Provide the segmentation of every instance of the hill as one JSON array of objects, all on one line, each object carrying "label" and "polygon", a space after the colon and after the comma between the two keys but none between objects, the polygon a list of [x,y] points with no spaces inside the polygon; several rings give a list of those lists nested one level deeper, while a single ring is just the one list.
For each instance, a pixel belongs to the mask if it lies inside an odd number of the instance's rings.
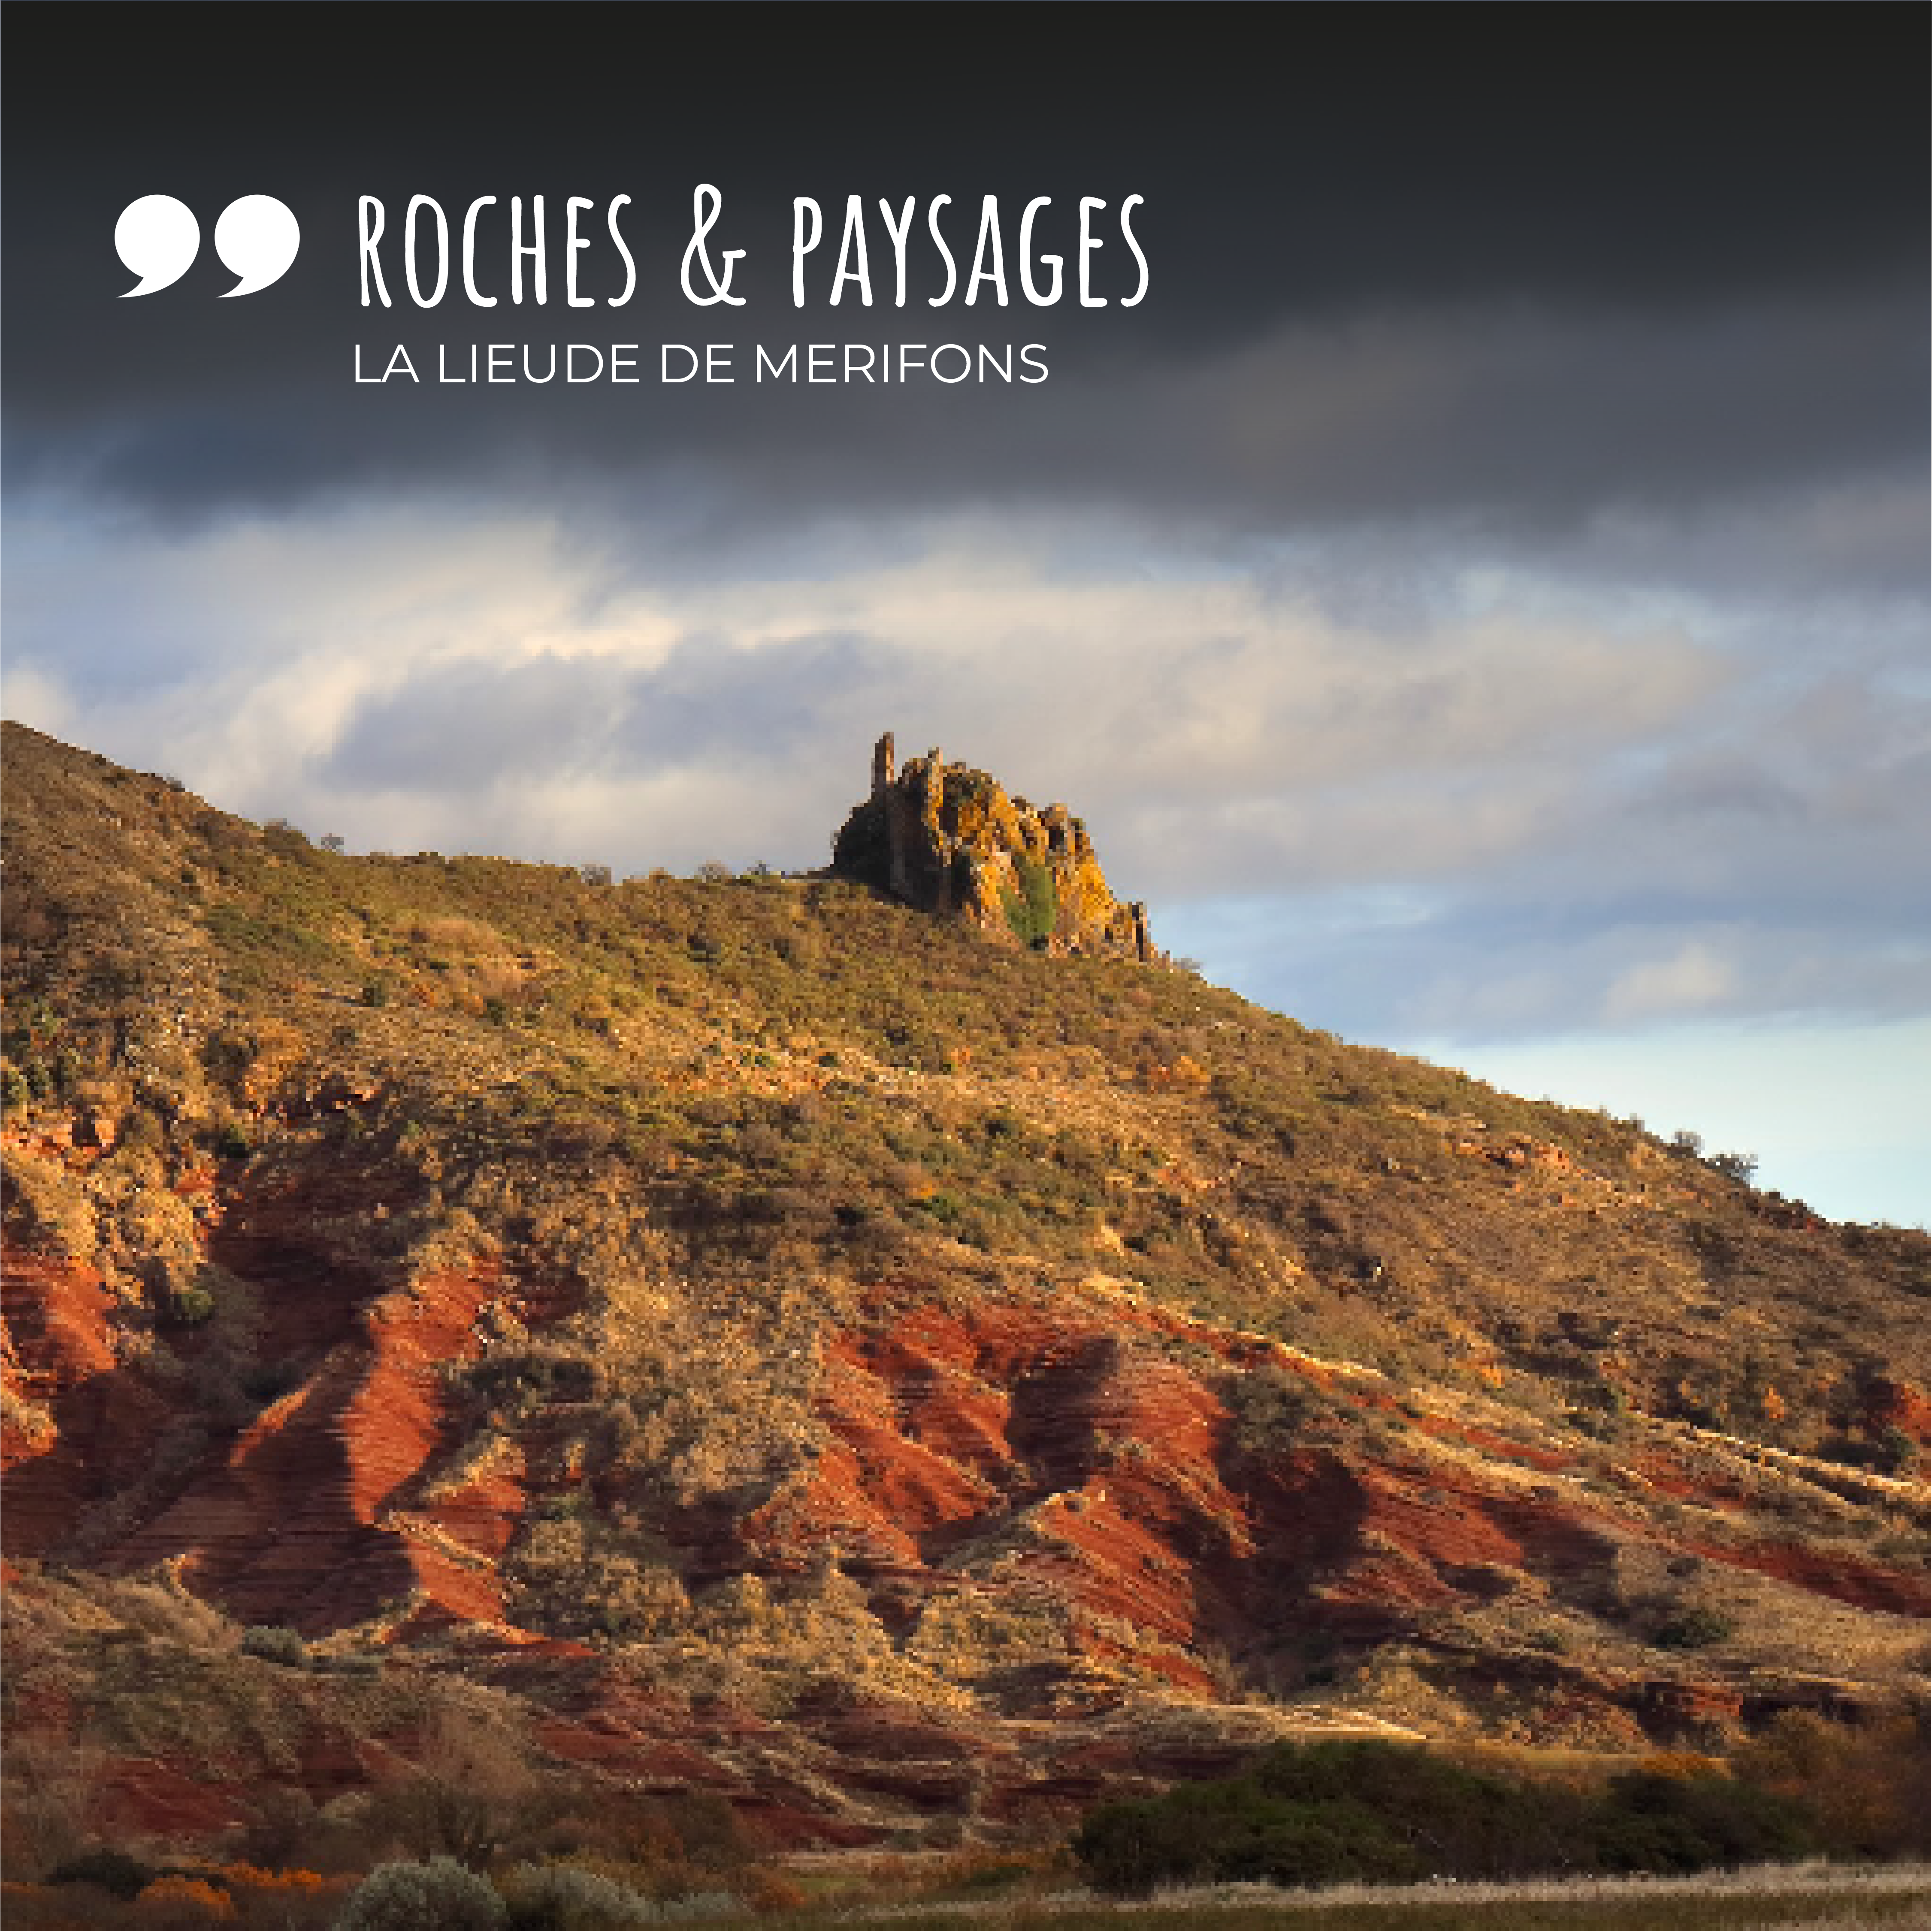
[{"label": "hill", "polygon": [[1036,949],[841,876],[632,879],[493,859],[346,856],[14,725],[5,731],[5,1528],[13,1830],[155,1832],[184,1842],[346,1816],[426,1766],[658,1796],[709,1792],[781,1842],[938,1842],[1056,1829],[1103,1791],[1231,1767],[1272,1737],[1334,1728],[1546,1748],[1718,1747],[1786,1707],[1849,1713],[1924,1696],[1927,1241],[1916,1232],[1831,1223],[1637,1123],[1536,1102],[1264,1012],[1123,942]]}]

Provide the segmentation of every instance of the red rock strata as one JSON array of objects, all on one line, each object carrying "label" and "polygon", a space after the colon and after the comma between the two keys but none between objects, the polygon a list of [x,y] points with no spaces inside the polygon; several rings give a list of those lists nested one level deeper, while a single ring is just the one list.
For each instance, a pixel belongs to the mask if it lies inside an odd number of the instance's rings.
[{"label": "red rock strata", "polygon": [[[402,1644],[463,1644],[465,1667],[525,1700],[536,1745],[554,1759],[648,1788],[716,1790],[783,1842],[875,1842],[884,1815],[968,1815],[998,1824],[1066,1814],[1124,1779],[1223,1768],[1253,1743],[1218,1696],[1227,1662],[1396,1638],[1429,1646],[1443,1619],[1528,1588],[1570,1603],[1588,1599],[1631,1534],[1865,1611],[1924,1617],[1927,1589],[1916,1571],[1752,1533],[1747,1491],[1722,1496],[1736,1532],[1718,1541],[1593,1499],[1558,1449],[1411,1401],[1383,1378],[1105,1292],[1050,1301],[924,1299],[914,1281],[895,1283],[829,1346],[817,1401],[831,1444],[797,1479],[743,1514],[717,1513],[685,1554],[693,1581],[738,1572],[797,1578],[834,1555],[889,1630],[917,1651],[928,1614],[1006,1614],[1046,1650],[982,1673],[958,1708],[926,1709],[855,1682],[838,1696],[813,1691],[786,1719],[642,1689],[592,1649],[506,1627],[501,1563],[528,1515],[544,1419],[466,1473],[451,1461],[460,1431],[446,1371],[484,1352],[497,1313],[539,1324],[557,1309],[490,1260],[400,1281],[342,1251],[338,1230],[366,1223],[376,1204],[326,1172],[209,1196],[208,1255],[251,1299],[255,1359],[290,1383],[266,1408],[226,1427],[191,1400],[195,1375],[214,1371],[199,1330],[170,1331],[172,1378],[122,1354],[134,1326],[97,1277],[44,1253],[10,1254],[5,1277],[8,1551],[26,1558],[85,1545],[89,1560],[123,1574],[166,1562],[184,1585],[245,1622],[286,1624],[313,1636],[376,1620]],[[1784,1692],[1684,1667],[1648,1676],[1529,1655],[1487,1656],[1442,1639],[1436,1653],[1486,1694],[1511,1685],[1557,1721],[1633,1743],[1732,1724]],[[184,1762],[114,1761],[103,1801],[189,1839],[232,1823]],[[1318,1420],[1274,1442],[1246,1438],[1224,1401],[1232,1371],[1259,1365],[1304,1383]],[[322,1719],[296,1781],[319,1796],[393,1773],[404,1755]],[[1162,1742],[1132,1711],[1144,1697],[1198,1698],[1204,1726]],[[1675,1467],[1654,1457],[1628,1473],[1634,1494],[1658,1487]]]},{"label": "red rock strata", "polygon": [[[244,1621],[283,1623],[314,1636],[401,1608],[465,1621],[500,1618],[502,1595],[494,1566],[523,1512],[521,1490],[497,1476],[455,1492],[434,1509],[399,1518],[392,1512],[401,1493],[448,1440],[445,1368],[478,1352],[478,1314],[489,1302],[533,1313],[491,1263],[386,1288],[374,1271],[344,1260],[314,1238],[315,1224],[370,1206],[308,1186],[232,1203],[210,1242],[210,1254],[254,1296],[256,1362],[293,1378],[293,1386],[244,1426],[221,1429],[154,1371],[116,1356],[112,1299],[88,1271],[33,1253],[9,1252],[4,1269],[8,1387],[6,1548],[38,1555],[63,1547],[95,1511],[108,1532],[88,1545],[94,1560],[123,1573],[169,1561],[187,1587]],[[170,1424],[188,1450],[171,1473],[155,1453]],[[190,1376],[202,1363],[191,1330],[170,1338]],[[123,1528],[113,1518],[130,1496],[145,1504]]]},{"label": "red rock strata", "polygon": [[0,1530],[10,1554],[37,1554],[64,1541],[86,1511],[142,1470],[171,1410],[164,1395],[123,1368],[114,1345],[113,1300],[92,1271],[43,1254],[9,1253],[0,1275],[0,1309],[4,1309],[5,1332],[0,1349],[0,1374],[8,1395],[0,1454],[7,1479]]}]

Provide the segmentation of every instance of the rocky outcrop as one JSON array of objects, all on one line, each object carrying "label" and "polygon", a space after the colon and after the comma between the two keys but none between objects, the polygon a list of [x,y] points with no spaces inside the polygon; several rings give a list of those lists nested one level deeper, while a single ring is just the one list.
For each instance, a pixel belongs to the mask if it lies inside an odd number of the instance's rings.
[{"label": "rocky outcrop", "polygon": [[1154,959],[1144,904],[1116,899],[1108,885],[1084,824],[1059,803],[1038,809],[1012,795],[986,773],[944,761],[938,749],[898,767],[893,736],[886,733],[874,746],[871,796],[854,808],[834,842],[833,869],[928,912],[965,918],[994,941],[1058,953],[1102,953]]}]

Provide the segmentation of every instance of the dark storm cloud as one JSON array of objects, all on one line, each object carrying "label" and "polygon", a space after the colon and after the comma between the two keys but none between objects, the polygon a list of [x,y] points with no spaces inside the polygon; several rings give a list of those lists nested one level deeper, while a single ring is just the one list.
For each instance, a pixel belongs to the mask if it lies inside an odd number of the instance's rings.
[{"label": "dark storm cloud", "polygon": [[[441,9],[421,50],[338,10],[139,10],[14,7],[9,24],[7,203],[10,488],[76,487],[176,518],[361,489],[492,488],[621,504],[683,476],[729,527],[833,510],[1029,496],[1270,524],[1473,508],[1504,521],[1568,523],[1608,503],[1682,501],[1918,462],[1924,395],[1924,16],[1915,9],[1711,11],[1072,10],[1054,22],[1076,47],[1051,59],[1024,16],[927,14],[916,51],[885,16],[494,9],[456,32]],[[352,342],[724,338],[1045,343],[1054,375],[1024,392],[532,389],[406,395],[350,386]],[[592,196],[627,192],[646,293],[626,310],[357,308],[352,210],[358,191],[382,194],[395,222],[410,194]],[[1138,309],[927,308],[936,265],[915,253],[912,307],[824,306],[845,193],[954,196],[955,236],[970,233],[980,194],[1002,195],[1010,250],[1022,203],[1041,193],[1061,253],[1080,194],[1147,197],[1138,222],[1154,280]],[[118,209],[139,192],[177,193],[203,215],[254,189],[288,200],[308,241],[286,282],[232,304],[212,250],[176,288],[129,303],[108,240]],[[688,308],[674,279],[698,179],[724,188],[728,233],[748,250],[743,310]],[[792,310],[785,254],[792,194],[816,195],[829,219],[812,302]],[[212,57],[252,63],[252,98]]]},{"label": "dark storm cloud", "polygon": [[[353,486],[478,488],[619,511],[683,478],[687,521],[710,514],[727,527],[1000,498],[1108,504],[1239,530],[1454,514],[1546,536],[1602,510],[1641,506],[1654,512],[1785,491],[1808,479],[1907,473],[1918,459],[1905,427],[1924,412],[1924,344],[1916,304],[1888,290],[1862,290],[1774,306],[1710,309],[1672,318],[1465,309],[1363,318],[1342,329],[1292,323],[1234,353],[1181,361],[1149,353],[1098,365],[1074,345],[1041,387],[802,391],[752,386],[745,345],[736,389],[521,389],[493,396],[433,389],[350,389],[339,368],[340,392],[212,397],[198,411],[134,410],[81,424],[26,412],[13,441],[13,479],[104,491],[172,515],[247,504],[272,507]],[[426,362],[436,338],[416,320],[376,331],[380,354],[405,338]],[[924,319],[921,340],[961,339]],[[1003,350],[1017,332],[1004,320],[992,326]]]}]

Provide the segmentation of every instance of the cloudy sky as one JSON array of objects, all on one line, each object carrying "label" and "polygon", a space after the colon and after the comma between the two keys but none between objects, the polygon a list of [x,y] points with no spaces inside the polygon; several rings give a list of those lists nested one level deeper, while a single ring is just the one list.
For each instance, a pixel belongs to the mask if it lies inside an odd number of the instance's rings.
[{"label": "cloudy sky", "polygon": [[[1841,1215],[1923,1221],[1927,1184],[1927,17],[1922,9],[1070,9],[1077,47],[1047,52],[1030,14],[891,10],[424,9],[429,45],[384,35],[398,9],[15,7],[9,8],[6,118],[6,708],[11,716],[359,849],[489,851],[640,869],[704,861],[818,865],[885,728],[1082,811],[1118,888],[1150,901],[1158,937],[1221,981],[1309,1022],[1760,1154],[1762,1179]],[[410,299],[397,233],[412,194],[478,218],[478,287],[508,296],[509,197],[545,197],[550,300],[490,309]],[[754,384],[752,353],[806,344],[1040,345],[1042,383]],[[491,342],[639,345],[637,383],[441,385],[434,359]],[[301,221],[302,252],[274,286],[236,299],[212,242],[220,209],[247,194],[276,195]],[[112,238],[128,202],[165,192],[196,211],[202,251],[174,286],[131,301]],[[717,186],[741,305],[693,306],[678,281],[698,183]],[[828,302],[849,194],[863,196],[874,302]],[[963,300],[985,197],[997,196],[1010,302]],[[358,302],[357,197],[382,200],[389,310]],[[661,344],[734,344],[733,386],[658,381]],[[1066,260],[1062,300],[1036,307],[1019,284],[1020,217],[1041,196],[1034,245]],[[590,200],[583,308],[563,302],[564,200]],[[815,197],[826,230],[793,305],[794,197]],[[1096,197],[1093,287],[1104,308],[1077,301],[1079,200]],[[914,204],[902,307],[880,202]],[[356,385],[401,343],[426,380]],[[959,277],[951,300],[926,221],[938,195]],[[635,295],[604,224],[620,194]],[[1146,298],[1118,222],[1131,194]]]}]

